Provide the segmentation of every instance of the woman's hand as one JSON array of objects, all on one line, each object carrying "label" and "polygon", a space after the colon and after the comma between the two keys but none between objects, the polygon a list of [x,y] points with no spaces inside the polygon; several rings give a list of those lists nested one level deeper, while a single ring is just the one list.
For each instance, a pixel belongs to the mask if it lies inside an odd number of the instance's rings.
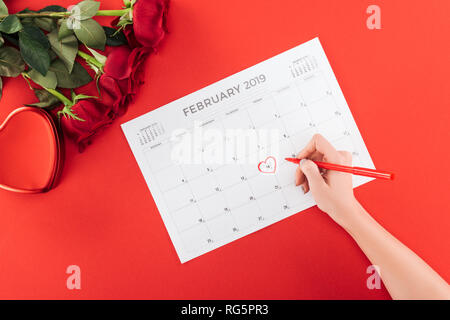
[{"label": "woman's hand", "polygon": [[319,208],[325,212],[351,235],[372,263],[377,266],[384,283],[389,292],[394,299],[450,299],[450,287],[438,274],[419,257],[378,224],[360,204],[355,198],[353,192],[351,174],[334,171],[320,171],[316,164],[308,159],[351,166],[351,154],[344,151],[338,151],[322,136],[317,134],[297,156],[302,160],[296,172],[296,186],[301,185],[307,193],[310,189]]},{"label": "woman's hand", "polygon": [[344,151],[337,151],[321,134],[316,134],[308,144],[296,157],[302,160],[296,172],[295,182],[297,186],[301,185],[306,194],[310,189],[319,208],[326,213],[341,226],[345,225],[354,213],[357,206],[357,201],[353,195],[352,174],[335,171],[319,169],[313,160],[351,166],[352,162],[352,158],[351,153]]}]

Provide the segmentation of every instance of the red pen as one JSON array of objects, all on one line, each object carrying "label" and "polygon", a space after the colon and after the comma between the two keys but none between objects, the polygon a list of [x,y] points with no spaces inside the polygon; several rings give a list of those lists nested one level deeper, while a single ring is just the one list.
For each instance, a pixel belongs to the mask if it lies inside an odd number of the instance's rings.
[{"label": "red pen", "polygon": [[[376,170],[367,168],[347,166],[329,163],[317,161],[312,160],[318,167],[323,169],[332,170],[349,173],[357,175],[376,178],[388,180],[394,180],[394,174],[389,172]],[[302,159],[294,158],[285,158],[285,160],[296,164],[299,164]]]}]

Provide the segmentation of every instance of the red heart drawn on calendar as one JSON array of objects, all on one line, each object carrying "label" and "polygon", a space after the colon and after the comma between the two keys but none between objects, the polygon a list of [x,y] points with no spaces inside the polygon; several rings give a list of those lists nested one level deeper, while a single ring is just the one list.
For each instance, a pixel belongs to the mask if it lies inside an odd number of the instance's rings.
[{"label": "red heart drawn on calendar", "polygon": [[0,126],[0,188],[14,192],[25,193],[36,193],[48,191],[53,186],[62,166],[62,150],[61,146],[62,142],[54,121],[46,111],[33,107],[23,107],[17,109],[7,116],[6,120]]},{"label": "red heart drawn on calendar", "polygon": [[265,159],[265,160],[260,162],[258,165],[258,169],[261,173],[268,174],[274,174],[276,171],[276,158],[272,156],[270,156]]}]

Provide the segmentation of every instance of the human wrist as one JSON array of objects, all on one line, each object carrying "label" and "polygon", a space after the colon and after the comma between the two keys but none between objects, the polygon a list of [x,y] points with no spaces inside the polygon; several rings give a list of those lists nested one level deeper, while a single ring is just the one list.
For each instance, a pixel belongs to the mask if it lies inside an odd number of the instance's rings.
[{"label": "human wrist", "polygon": [[357,200],[354,204],[355,206],[352,213],[342,226],[346,230],[348,234],[358,242],[361,237],[366,237],[367,232],[377,223]]},{"label": "human wrist", "polygon": [[348,232],[350,232],[361,215],[361,206],[356,198],[352,197],[351,199],[344,202],[336,207],[334,216],[339,218],[338,224]]}]

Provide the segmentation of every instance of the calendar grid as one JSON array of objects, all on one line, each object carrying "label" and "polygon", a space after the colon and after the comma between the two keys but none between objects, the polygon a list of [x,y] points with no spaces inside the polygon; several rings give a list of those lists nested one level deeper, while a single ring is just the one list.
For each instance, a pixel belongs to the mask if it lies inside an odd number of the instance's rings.
[{"label": "calendar grid", "polygon": [[[297,103],[299,108],[304,108],[308,116],[309,127],[299,132],[294,133],[294,135],[313,129],[314,130],[323,123],[329,121],[330,119],[325,120],[321,122],[314,119],[309,109],[311,105],[326,98],[326,96],[318,98],[305,105],[305,99],[302,94],[301,85],[295,80],[280,89],[271,91],[266,89],[256,100],[253,96],[245,100],[250,102],[240,106],[239,112],[245,112],[251,124],[251,128],[256,129],[257,127],[253,121],[249,109],[249,105],[259,103],[263,101],[270,101],[273,108],[273,118],[261,123],[260,126],[264,126],[280,120],[283,134],[279,141],[287,140],[290,144],[293,150],[296,148],[286,127],[284,120],[285,117],[289,117],[296,112],[298,108],[282,113],[273,96],[294,87],[299,98]],[[182,233],[198,226],[198,224],[204,224],[208,231],[210,237],[207,242],[212,243],[216,240],[207,224],[224,215],[232,216],[235,233],[241,231],[238,226],[234,212],[235,211],[250,204],[246,203],[235,207],[230,207],[223,193],[224,189],[220,184],[215,176],[214,172],[220,169],[226,165],[220,165],[213,171],[204,173],[192,179],[200,179],[206,176],[210,176],[214,179],[217,186],[229,212],[221,212],[216,214],[210,218],[205,218],[204,214],[198,206],[198,202],[217,196],[214,192],[202,198],[196,198],[190,187],[191,194],[194,204],[190,203],[175,210],[171,211],[173,215],[189,206],[195,205],[200,213],[201,217],[197,223],[183,230],[177,230]],[[246,184],[250,190],[250,202],[254,201],[258,207],[258,220],[254,224],[265,220],[261,207],[260,200],[268,196],[273,193],[277,192],[282,196],[284,209],[291,209],[283,191],[284,187],[294,186],[294,184],[281,184],[276,174],[274,177],[276,183],[274,190],[264,193],[256,197],[248,180],[257,175],[247,176],[244,174]],[[227,114],[222,110],[211,113],[206,117],[195,119],[206,124],[212,115],[216,117],[214,123],[223,128],[225,127],[223,121]],[[338,110],[340,109],[327,85],[326,94],[333,97],[333,107]],[[320,71],[302,80],[307,81],[317,76]],[[183,176],[187,186],[192,180],[187,178],[183,171]],[[235,105],[230,103],[223,109],[232,109]],[[243,182],[237,182],[227,187],[230,189]],[[194,129],[191,127],[186,129],[186,133],[191,133]],[[166,168],[177,165],[169,164]],[[241,165],[238,170],[244,171]],[[247,152],[244,156],[250,156]],[[280,212],[273,212],[273,214],[281,213]],[[170,188],[165,191],[171,191]],[[248,229],[253,226],[247,226]],[[335,140],[342,139],[340,137]],[[175,186],[171,189],[179,187]],[[270,147],[270,144],[265,147]],[[202,148],[206,147],[203,144]]]},{"label": "calendar grid", "polygon": [[[314,40],[304,46],[300,46],[280,55],[270,62],[261,62],[261,67],[248,69],[215,87],[201,89],[198,94],[186,96],[163,111],[143,120],[137,119],[127,128],[139,127],[132,136],[140,142],[136,145],[130,144],[147,181],[182,262],[186,261],[289,216],[314,204],[311,194],[304,194],[294,183],[296,166],[282,160],[285,156],[293,156],[306,145],[314,133],[321,133],[338,149],[352,150],[354,161],[369,167],[373,165],[348,107],[318,41]],[[192,151],[203,161],[207,155],[223,157],[209,162],[198,163],[174,160],[171,151],[179,139],[193,139],[199,127],[203,130],[215,129],[221,136],[220,141],[203,141]],[[232,138],[225,135],[229,129],[254,130],[246,133],[256,134],[258,141],[257,145],[251,145],[252,137],[245,141],[245,149],[240,149],[233,145],[232,153],[215,153],[216,142],[229,143]],[[258,172],[258,164],[269,156],[276,156],[277,162],[275,174]],[[200,108],[203,100],[219,92],[230,92],[234,94],[213,106]],[[267,133],[278,133],[277,139],[260,140],[261,128]],[[175,140],[168,135],[177,125],[182,131]],[[233,92],[231,84],[241,84],[240,91]],[[360,185],[368,180],[355,179],[355,184]],[[180,107],[187,109],[188,114],[178,113]],[[178,119],[171,122],[172,114]]]}]

